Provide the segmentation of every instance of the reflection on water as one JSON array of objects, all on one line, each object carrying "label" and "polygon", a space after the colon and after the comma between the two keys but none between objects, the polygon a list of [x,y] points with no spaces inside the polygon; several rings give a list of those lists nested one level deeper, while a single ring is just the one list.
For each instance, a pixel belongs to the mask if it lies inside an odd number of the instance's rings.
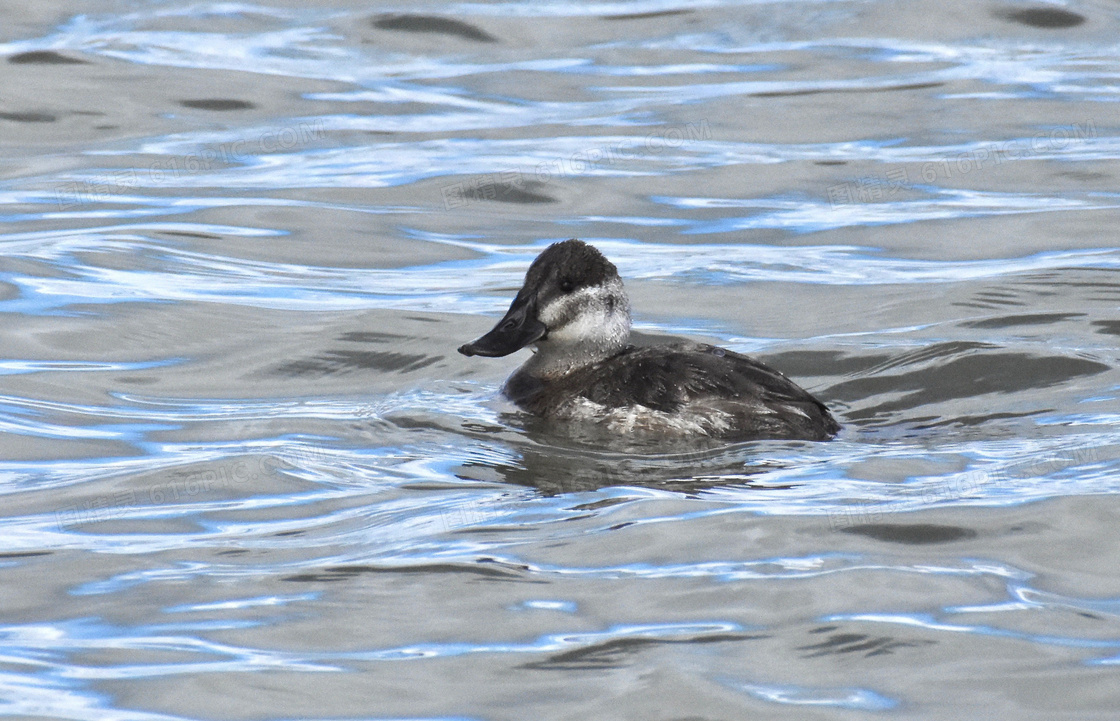
[{"label": "reflection on water", "polygon": [[[508,2],[427,7],[186,3],[27,6],[4,15],[0,261],[0,493],[2,497],[0,714],[39,719],[673,717],[737,718],[841,709],[937,718],[1103,716],[1120,651],[1114,534],[1119,471],[1115,214],[1117,18],[1107,7],[835,3]],[[618,266],[633,300],[642,343],[687,336],[761,357],[835,408],[846,429],[831,442],[658,442],[541,424],[496,395],[519,357],[474,365],[452,351],[493,324],[541,248],[574,235],[596,243]]]}]

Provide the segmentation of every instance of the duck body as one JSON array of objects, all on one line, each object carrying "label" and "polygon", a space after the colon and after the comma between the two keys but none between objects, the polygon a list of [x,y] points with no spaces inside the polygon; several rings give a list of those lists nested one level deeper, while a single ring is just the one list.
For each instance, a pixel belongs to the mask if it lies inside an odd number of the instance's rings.
[{"label": "duck body", "polygon": [[841,429],[826,406],[781,373],[745,355],[711,345],[694,343],[638,347],[629,344],[630,306],[616,268],[592,246],[574,239],[551,245],[531,265],[524,284],[504,318],[489,333],[459,348],[464,355],[503,356],[531,344],[537,352],[504,384],[503,393],[524,410],[541,418],[594,423],[613,433],[677,437],[827,440]]}]

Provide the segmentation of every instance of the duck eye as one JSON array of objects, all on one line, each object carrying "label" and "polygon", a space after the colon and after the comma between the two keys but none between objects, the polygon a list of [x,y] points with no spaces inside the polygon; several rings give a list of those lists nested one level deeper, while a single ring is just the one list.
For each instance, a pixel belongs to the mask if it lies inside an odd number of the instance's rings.
[{"label": "duck eye", "polygon": [[575,286],[573,281],[569,278],[565,278],[560,281],[559,286],[560,290],[564,293],[569,293],[573,291]]}]

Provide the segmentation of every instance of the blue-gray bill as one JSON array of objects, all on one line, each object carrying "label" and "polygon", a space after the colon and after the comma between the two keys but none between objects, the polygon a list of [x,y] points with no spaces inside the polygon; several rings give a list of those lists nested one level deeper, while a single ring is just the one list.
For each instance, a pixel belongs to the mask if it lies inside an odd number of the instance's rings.
[{"label": "blue-gray bill", "polygon": [[544,338],[547,332],[546,326],[536,318],[535,299],[522,297],[520,293],[504,317],[498,322],[492,330],[479,338],[458,348],[458,353],[468,356],[503,357]]}]

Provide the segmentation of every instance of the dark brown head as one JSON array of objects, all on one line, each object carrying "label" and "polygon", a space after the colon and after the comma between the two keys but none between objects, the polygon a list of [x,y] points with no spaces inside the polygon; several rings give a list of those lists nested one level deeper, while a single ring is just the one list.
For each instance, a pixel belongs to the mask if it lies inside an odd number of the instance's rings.
[{"label": "dark brown head", "polygon": [[630,323],[629,304],[615,266],[593,247],[575,238],[550,245],[535,259],[528,270],[525,281],[506,314],[490,332],[457,350],[465,355],[503,356],[534,343],[543,355],[549,352],[569,354],[582,347],[588,355],[601,356],[604,352],[622,349],[628,340]]}]

